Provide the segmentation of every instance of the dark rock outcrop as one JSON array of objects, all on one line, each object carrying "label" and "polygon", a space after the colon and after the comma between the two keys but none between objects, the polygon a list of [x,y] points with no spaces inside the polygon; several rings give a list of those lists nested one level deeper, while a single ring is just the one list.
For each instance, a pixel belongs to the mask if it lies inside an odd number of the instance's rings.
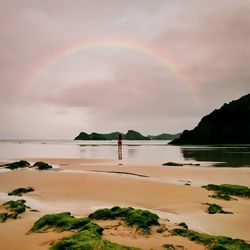
[{"label": "dark rock outcrop", "polygon": [[21,160],[17,162],[10,163],[3,165],[4,167],[9,169],[13,170],[21,168],[25,168],[30,166],[30,163],[24,160]]},{"label": "dark rock outcrop", "polygon": [[37,162],[32,166],[35,167],[40,170],[45,170],[52,169],[52,166],[47,163],[39,161],[40,162]]},{"label": "dark rock outcrop", "polygon": [[224,104],[220,109],[214,111],[208,115],[202,118],[197,127],[190,131],[184,130],[180,137],[181,138],[176,139],[169,143],[173,145],[190,145],[195,144],[199,145],[204,144],[250,144],[250,94],[244,96],[237,100],[233,101],[228,104]]},{"label": "dark rock outcrop", "polygon": [[91,140],[91,139],[90,135],[84,132],[81,132],[77,137],[76,136],[74,140]]}]

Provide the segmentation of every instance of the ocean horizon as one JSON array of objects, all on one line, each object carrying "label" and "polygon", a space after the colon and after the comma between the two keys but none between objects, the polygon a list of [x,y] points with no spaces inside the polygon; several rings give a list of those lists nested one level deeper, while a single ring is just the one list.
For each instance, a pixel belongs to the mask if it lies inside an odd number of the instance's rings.
[{"label": "ocean horizon", "polygon": [[138,165],[142,164],[147,165],[158,165],[167,162],[175,162],[187,164],[199,164],[203,166],[232,167],[243,167],[250,166],[250,145],[205,145],[199,146],[195,145],[189,146],[174,146],[168,145],[168,141],[157,140],[143,141],[139,141],[123,140],[123,157],[122,161],[118,161],[117,156],[117,141],[115,140],[96,141],[92,140],[88,141],[74,140],[65,140],[55,139],[51,140],[29,139],[12,139],[10,140],[0,140],[0,159],[2,162],[9,161],[16,159],[43,158],[81,158],[106,159],[116,163],[124,163],[132,165]]}]

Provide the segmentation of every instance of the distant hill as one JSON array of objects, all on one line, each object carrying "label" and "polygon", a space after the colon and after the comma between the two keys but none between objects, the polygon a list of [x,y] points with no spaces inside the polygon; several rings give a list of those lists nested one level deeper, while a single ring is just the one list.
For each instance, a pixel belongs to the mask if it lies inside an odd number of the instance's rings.
[{"label": "distant hill", "polygon": [[123,135],[122,136],[123,139],[125,135],[119,132],[111,132],[113,133],[101,134],[103,136],[108,140],[117,140],[119,134]]},{"label": "distant hill", "polygon": [[101,134],[95,133],[88,134],[84,132],[82,132],[73,140],[107,140],[106,137]]},{"label": "distant hill", "polygon": [[164,133],[159,135],[153,136],[155,135],[149,135],[150,139],[155,140],[173,140],[180,137],[181,133],[173,134],[168,134]]},{"label": "distant hill", "polygon": [[132,130],[128,130],[128,131],[125,135],[125,140],[150,140],[150,138],[148,137],[143,136],[143,135],[136,131]]},{"label": "distant hill", "polygon": [[173,145],[202,144],[250,144],[250,94],[244,96],[237,100],[233,101],[228,104],[224,104],[220,109],[214,111],[208,115],[203,117],[197,126],[192,130],[184,130],[179,139],[175,139],[169,143]]},{"label": "distant hill", "polygon": [[172,135],[170,134],[162,134],[155,136],[152,135],[148,136],[144,136],[138,132],[133,130],[127,130],[129,131],[125,134],[118,132],[114,132],[105,134],[103,133],[94,133],[88,134],[84,132],[82,132],[73,140],[117,140],[119,134],[122,134],[122,138],[128,140],[171,140],[177,138],[180,134],[181,133]]}]

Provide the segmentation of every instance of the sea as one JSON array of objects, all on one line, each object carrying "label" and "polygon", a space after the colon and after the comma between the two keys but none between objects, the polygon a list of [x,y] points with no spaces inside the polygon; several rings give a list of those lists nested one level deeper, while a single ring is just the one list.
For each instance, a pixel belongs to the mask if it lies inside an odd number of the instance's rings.
[{"label": "sea", "polygon": [[160,141],[156,140],[144,141],[123,141],[123,146],[122,150],[123,156],[122,160],[118,160],[117,141],[85,141],[63,140],[0,140],[0,162],[10,162],[17,159],[44,158],[72,158],[95,159],[107,159],[116,164],[118,163],[136,165],[160,165],[166,162],[174,162],[188,164],[194,164],[198,167],[200,166],[223,167],[250,167],[250,144],[244,145],[211,145],[193,146],[176,146],[168,145],[168,141]]}]

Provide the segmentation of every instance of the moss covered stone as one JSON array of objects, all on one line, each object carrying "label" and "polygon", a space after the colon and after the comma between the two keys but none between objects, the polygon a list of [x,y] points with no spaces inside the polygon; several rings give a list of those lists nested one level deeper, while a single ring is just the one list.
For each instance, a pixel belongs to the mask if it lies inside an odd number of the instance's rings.
[{"label": "moss covered stone", "polygon": [[222,249],[229,250],[243,250],[250,249],[250,244],[249,244],[243,240],[237,239],[233,239],[229,237],[219,236],[214,236],[202,233],[197,232],[190,230],[177,228],[172,231],[172,234],[189,238],[189,239],[198,243],[204,244],[208,249],[213,250],[218,250]]},{"label": "moss covered stone", "polygon": [[26,193],[34,191],[35,190],[31,187],[27,187],[29,188],[18,188],[14,190],[13,191],[8,193],[9,196],[13,196],[11,195],[16,196],[22,196],[23,193]]},{"label": "moss covered stone", "polygon": [[211,214],[220,213],[224,213],[224,211],[221,206],[220,206],[216,204],[207,204],[209,205],[208,209],[208,213]]},{"label": "moss covered stone", "polygon": [[5,222],[6,221],[8,217],[8,213],[0,213],[0,222]]},{"label": "moss covered stone", "polygon": [[51,246],[51,249],[56,250],[62,250],[69,249],[74,250],[83,249],[90,250],[95,249],[106,250],[110,249],[119,250],[135,250],[138,248],[135,248],[118,245],[102,239],[103,228],[98,225],[94,223],[88,218],[77,218],[73,217],[70,213],[66,212],[63,213],[46,215],[42,217],[37,221],[36,221],[31,230],[33,232],[39,232],[47,230],[45,229],[53,228],[60,231],[74,231],[73,235],[64,238],[58,241]]},{"label": "moss covered stone", "polygon": [[114,207],[108,210],[108,208],[100,209],[89,215],[90,220],[91,219],[98,219],[96,220],[102,219],[104,220],[109,219],[113,219],[120,218],[126,222],[129,226],[133,226],[134,225],[141,229],[149,229],[150,226],[155,225],[159,225],[158,219],[159,219],[158,215],[157,215],[146,210],[136,209],[135,209],[131,207],[125,208],[121,208],[117,206]]},{"label": "moss covered stone", "polygon": [[25,212],[27,207],[25,203],[27,202],[24,200],[19,200],[15,201],[11,200],[3,204],[3,207],[9,211],[11,213],[7,213],[7,216],[4,221],[9,218],[17,219],[15,218],[17,218],[19,214],[21,214]]},{"label": "moss covered stone", "polygon": [[53,214],[49,214],[42,217],[37,221],[34,224],[31,230],[33,232],[35,232],[43,230],[50,227],[56,229],[60,231],[65,231],[69,230],[78,229],[84,226],[91,221],[87,218],[76,218],[73,216],[68,212],[63,212],[65,213]]},{"label": "moss covered stone", "polygon": [[212,197],[226,200],[230,200],[234,198],[231,197],[231,195],[236,196],[250,198],[250,189],[246,186],[237,185],[227,184],[216,185],[214,184],[210,184],[208,185],[202,186],[202,188],[206,188],[204,189],[215,191],[215,193]]},{"label": "moss covered stone", "polygon": [[7,164],[4,165],[5,168],[13,170],[20,168],[25,168],[30,166],[30,163],[24,160],[22,160],[20,161]]},{"label": "moss covered stone", "polygon": [[93,250],[97,249],[104,250],[140,250],[137,248],[129,247],[116,244],[109,241],[105,240],[102,239],[101,235],[95,233],[94,231],[90,230],[82,230],[69,237],[67,237],[59,241],[53,245],[52,245],[51,249],[56,250],[63,250],[67,249],[76,250],[80,249]]},{"label": "moss covered stone", "polygon": [[165,250],[176,250],[175,246],[172,244],[164,244],[163,247]]},{"label": "moss covered stone", "polygon": [[220,192],[216,192],[215,194],[209,196],[209,197],[218,199],[227,200],[225,201],[233,200],[237,200],[233,198],[229,195],[227,194],[223,194],[225,193],[218,191]]},{"label": "moss covered stone", "polygon": [[208,209],[209,210],[207,210],[209,214],[221,213],[226,214],[232,214],[232,212],[230,212],[224,211],[222,207],[216,204],[211,204],[207,203],[208,206],[209,204]]}]

